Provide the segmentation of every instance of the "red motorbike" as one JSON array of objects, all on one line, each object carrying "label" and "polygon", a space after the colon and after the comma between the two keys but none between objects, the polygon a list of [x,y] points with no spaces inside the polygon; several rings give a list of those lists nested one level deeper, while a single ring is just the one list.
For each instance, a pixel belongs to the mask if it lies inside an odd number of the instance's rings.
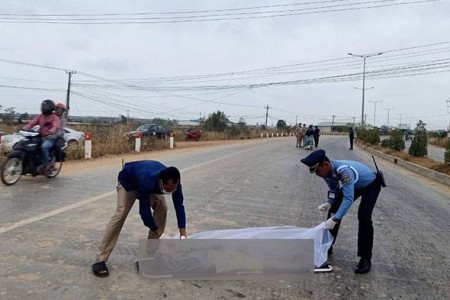
[{"label": "red motorbike", "polygon": [[192,140],[199,141],[202,136],[202,130],[200,129],[190,129],[186,132],[185,137],[185,141]]}]

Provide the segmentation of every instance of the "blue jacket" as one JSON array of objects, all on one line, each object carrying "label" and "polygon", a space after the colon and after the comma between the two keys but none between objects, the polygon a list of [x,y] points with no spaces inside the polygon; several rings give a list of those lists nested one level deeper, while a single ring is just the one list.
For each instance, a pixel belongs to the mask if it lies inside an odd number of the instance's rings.
[{"label": "blue jacket", "polygon": [[[162,194],[159,187],[158,180],[158,174],[167,167],[160,162],[148,160],[140,161],[126,163],[121,171],[119,172],[118,179],[120,183],[126,191],[138,190],[139,208],[139,212],[142,219],[143,223],[153,231],[157,231],[158,227],[153,218],[151,211],[150,194]],[[176,191],[172,194],[172,198],[175,209],[179,229],[180,228],[186,228],[186,222],[185,211],[183,203],[183,196],[181,183],[181,179]]]},{"label": "blue jacket", "polygon": [[[332,176],[324,178],[330,190],[337,196],[342,183],[343,200],[339,208],[334,217],[338,219],[342,219],[348,211],[354,200],[354,194],[355,190],[359,190],[364,188],[371,184],[376,179],[376,174],[369,168],[363,164],[355,161],[339,160],[331,161],[332,169]],[[332,206],[334,204],[335,200],[329,198],[328,201]]]}]

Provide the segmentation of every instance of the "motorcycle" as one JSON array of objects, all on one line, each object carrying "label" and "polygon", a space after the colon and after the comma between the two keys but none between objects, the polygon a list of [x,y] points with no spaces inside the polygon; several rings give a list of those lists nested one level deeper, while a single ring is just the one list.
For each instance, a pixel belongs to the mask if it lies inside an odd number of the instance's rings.
[{"label": "motorcycle", "polygon": [[64,153],[61,146],[56,144],[49,150],[49,157],[51,162],[45,171],[42,164],[42,159],[41,146],[42,140],[38,132],[22,130],[18,131],[24,138],[13,147],[13,151],[7,154],[7,159],[1,167],[0,172],[1,181],[7,186],[12,185],[18,182],[22,175],[30,174],[34,177],[40,175],[46,176],[48,178],[54,178],[60,173],[64,157]]},{"label": "motorcycle", "polygon": [[202,130],[200,129],[191,129],[187,131],[185,135],[185,141],[192,140],[199,141],[202,136]]}]

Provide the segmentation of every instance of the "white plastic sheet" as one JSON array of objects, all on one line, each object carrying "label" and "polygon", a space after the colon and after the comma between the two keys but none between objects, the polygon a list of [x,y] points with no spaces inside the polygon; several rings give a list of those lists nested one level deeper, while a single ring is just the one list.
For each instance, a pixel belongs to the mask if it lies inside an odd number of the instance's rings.
[{"label": "white plastic sheet", "polygon": [[314,239],[314,264],[316,268],[327,262],[328,256],[327,252],[332,244],[333,238],[328,229],[325,229],[325,224],[324,222],[312,228],[302,228],[294,226],[255,227],[253,228],[238,229],[222,230],[217,230],[197,233],[187,237],[190,239]]}]

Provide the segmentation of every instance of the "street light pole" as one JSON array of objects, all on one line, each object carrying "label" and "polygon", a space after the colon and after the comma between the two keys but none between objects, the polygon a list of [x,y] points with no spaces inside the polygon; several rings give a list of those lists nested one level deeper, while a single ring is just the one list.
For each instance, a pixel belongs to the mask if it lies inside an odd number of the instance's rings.
[{"label": "street light pole", "polygon": [[[446,100],[447,108],[447,113],[450,113],[450,99],[448,99]],[[447,136],[450,137],[450,120],[447,132],[448,130]]]},{"label": "street light pole", "polygon": [[404,113],[396,113],[400,116],[400,120],[399,127],[403,126],[402,125],[402,122],[401,124],[402,120],[402,115],[406,114]]},{"label": "street light pole", "polygon": [[376,104],[380,102],[382,102],[382,100],[377,100],[379,101],[368,101],[374,103],[374,122],[373,126],[376,127]]},{"label": "street light pole", "polygon": [[361,126],[364,127],[364,111],[365,93],[365,75],[366,63],[366,59],[373,56],[377,56],[382,54],[384,53],[380,52],[378,53],[362,55],[358,55],[350,53],[347,54],[351,56],[363,58],[363,77],[362,96],[362,103],[361,122]]},{"label": "street light pole", "polygon": [[389,113],[391,109],[392,111],[392,108],[385,108],[383,109],[388,111],[387,125],[388,129],[389,132]]}]

